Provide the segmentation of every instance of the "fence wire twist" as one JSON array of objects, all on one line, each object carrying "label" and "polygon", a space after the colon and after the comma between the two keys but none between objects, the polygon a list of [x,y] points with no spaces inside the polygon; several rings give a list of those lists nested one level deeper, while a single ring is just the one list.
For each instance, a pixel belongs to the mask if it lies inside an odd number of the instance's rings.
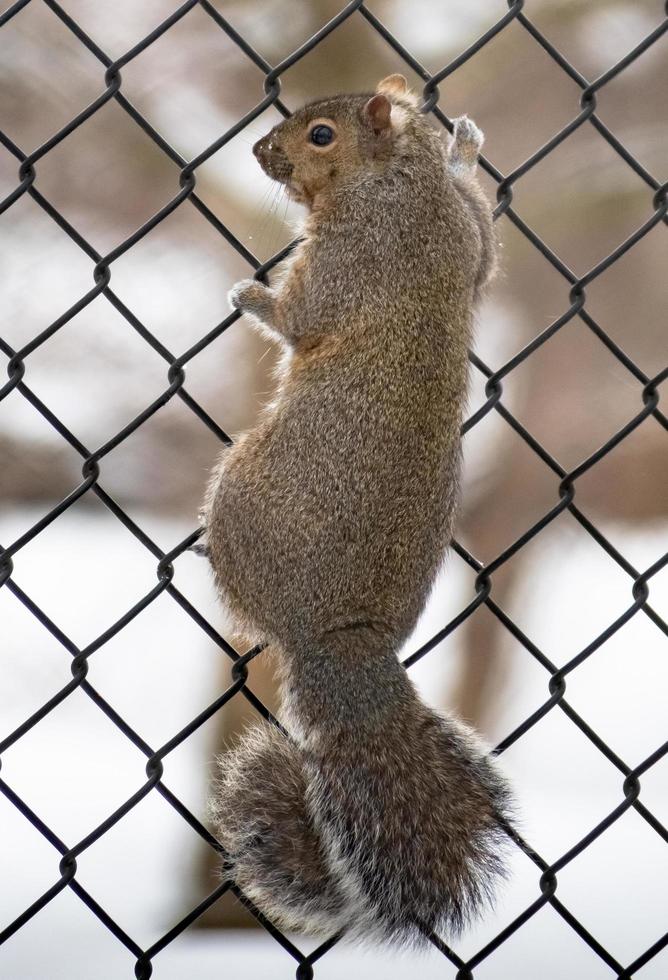
[{"label": "fence wire twist", "polygon": [[[232,881],[224,881],[148,949],[142,949],[76,879],[77,859],[154,790],[159,793],[210,847],[223,854],[222,845],[165,784],[163,763],[172,751],[239,693],[269,722],[278,722],[247,685],[247,663],[261,651],[256,648],[241,656],[174,585],[175,562],[200,536],[197,529],[166,554],[101,485],[101,461],[174,397],[178,397],[225,444],[231,439],[186,390],[186,367],[240,317],[232,312],[183,353],[176,355],[158,340],[111,289],[111,265],[179,207],[190,203],[261,278],[286,254],[286,248],[262,265],[196,193],[197,169],[271,106],[287,117],[290,111],[281,99],[281,76],[349,18],[362,18],[424,82],[424,107],[449,131],[452,123],[439,105],[439,85],[513,22],[525,31],[581,90],[579,113],[513,172],[504,175],[485,157],[480,164],[498,185],[495,216],[512,222],[568,284],[568,308],[516,355],[494,370],[472,351],[470,361],[486,380],[486,401],[463,425],[464,434],[494,410],[554,474],[557,503],[497,557],[484,566],[456,540],[453,551],[476,573],[474,599],[449,623],[403,662],[409,669],[484,604],[509,633],[546,672],[549,697],[493,750],[500,755],[554,708],[561,710],[621,775],[620,803],[559,859],[549,864],[517,832],[507,831],[540,872],[538,897],[495,937],[466,962],[436,934],[428,938],[454,966],[458,980],[473,978],[475,969],[547,903],[618,978],[630,978],[668,945],[668,931],[628,965],[621,964],[556,896],[558,874],[631,807],[668,844],[668,830],[640,800],[640,778],[668,752],[667,741],[633,769],[615,753],[565,698],[568,676],[639,612],[668,636],[668,626],[649,602],[649,582],[668,562],[668,553],[644,571],[634,567],[586,516],[575,501],[577,481],[650,416],[667,430],[668,420],[659,406],[659,388],[668,376],[668,367],[649,378],[600,326],[586,309],[586,288],[658,225],[668,223],[667,186],[650,174],[596,114],[598,93],[668,32],[668,16],[619,61],[590,83],[575,69],[524,13],[524,0],[515,0],[488,30],[443,69],[431,74],[360,0],[347,3],[336,16],[276,66],[270,65],[208,0],[188,0],[121,57],[113,61],[56,0],[20,0],[0,16],[1,28],[31,3],[43,3],[102,66],[105,91],[39,147],[28,154],[0,130],[0,142],[19,161],[17,186],[0,204],[1,214],[27,193],[93,263],[93,288],[18,351],[0,337],[0,348],[7,358],[8,380],[0,390],[0,401],[15,389],[82,458],[82,482],[15,541],[0,551],[0,581],[71,656],[71,680],[0,743],[0,756],[79,688],[146,757],[146,783],[83,839],[63,842],[1,777],[0,790],[61,856],[58,879],[0,934],[2,944],[68,886],[136,958],[135,975],[141,980],[152,976],[152,960],[226,892],[232,892],[296,962],[297,980],[312,978],[315,964],[339,939],[334,936],[307,956],[266,919]],[[89,645],[81,650],[26,593],[13,575],[13,557],[86,493],[93,493],[156,559],[157,584]],[[139,615],[162,593],[166,593],[233,662],[232,686],[161,747],[150,746],[87,680],[89,658]],[[113,98],[178,169],[178,193],[140,228],[102,256],[35,186],[36,164]],[[90,451],[24,382],[28,357],[101,294],[166,363],[167,386],[161,395],[103,445]],[[628,576],[632,601],[623,613],[563,667],[558,668],[492,599],[493,574],[565,510]],[[184,159],[123,94],[121,70],[196,7],[210,18],[212,30],[221,30],[255,66],[265,95],[239,121],[190,161]],[[579,278],[513,208],[513,186],[573,133],[589,123],[646,186],[649,218],[624,241]],[[607,349],[637,387],[638,411],[596,451],[567,472],[502,402],[503,380],[576,316]]]}]

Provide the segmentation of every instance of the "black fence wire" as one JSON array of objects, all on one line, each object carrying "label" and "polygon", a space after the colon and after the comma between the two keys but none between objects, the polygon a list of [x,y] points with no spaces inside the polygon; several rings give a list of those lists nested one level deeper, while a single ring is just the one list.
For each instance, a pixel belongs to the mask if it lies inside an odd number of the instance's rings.
[{"label": "black fence wire", "polygon": [[[407,669],[421,659],[483,604],[545,672],[549,697],[495,748],[497,755],[505,751],[554,708],[561,710],[620,774],[619,804],[559,859],[549,864],[518,833],[508,832],[540,872],[536,900],[466,962],[436,934],[429,939],[453,966],[453,975],[462,980],[473,977],[477,968],[547,903],[618,978],[630,978],[668,945],[668,931],[631,963],[621,964],[557,897],[558,875],[631,807],[668,844],[668,830],[640,799],[640,778],[668,752],[667,741],[633,769],[628,766],[570,705],[566,697],[567,678],[633,617],[641,613],[667,636],[668,626],[649,602],[650,581],[668,562],[668,554],[644,570],[635,568],[584,514],[576,502],[576,482],[649,417],[668,430],[668,419],[659,406],[659,387],[668,377],[668,368],[648,378],[586,310],[586,288],[657,226],[668,223],[667,187],[647,171],[597,115],[597,94],[668,32],[666,18],[635,47],[592,82],[583,77],[533,24],[520,0],[511,1],[495,23],[455,59],[436,73],[427,71],[361,0],[347,3],[336,16],[276,66],[269,65],[208,0],[188,0],[121,57],[113,61],[56,0],[20,0],[0,15],[1,28],[31,3],[44,3],[99,63],[105,86],[103,93],[37,149],[29,153],[0,131],[0,142],[18,161],[18,184],[0,205],[0,214],[27,194],[91,260],[94,285],[85,295],[18,351],[0,338],[0,348],[7,358],[8,380],[0,390],[0,400],[16,390],[82,458],[82,482],[18,539],[0,550],[0,582],[71,655],[71,680],[0,743],[0,756],[79,688],[146,758],[146,783],[81,841],[62,841],[1,777],[0,791],[60,854],[59,871],[51,887],[0,932],[2,944],[66,888],[70,888],[136,959],[135,976],[144,980],[153,973],[153,959],[227,892],[232,892],[295,961],[297,980],[313,977],[316,964],[339,939],[334,936],[307,956],[266,919],[232,881],[224,881],[154,944],[144,950],[77,880],[77,859],[153,791],[159,793],[203,841],[219,853],[223,848],[207,828],[176,796],[164,780],[163,760],[238,693],[271,723],[276,720],[247,685],[247,662],[262,651],[254,649],[241,657],[174,584],[175,562],[199,537],[197,529],[166,554],[102,487],[100,466],[108,455],[174,397],[178,397],[225,444],[231,439],[186,390],[186,368],[240,316],[236,311],[214,326],[189,349],[177,355],[165,347],[117,296],[111,286],[112,265],[180,206],[193,206],[261,278],[286,253],[286,249],[261,265],[196,192],[197,170],[271,105],[286,117],[290,111],[281,99],[281,75],[348,19],[362,18],[424,82],[425,108],[449,131],[453,126],[439,103],[439,85],[510,24],[520,25],[581,90],[579,111],[569,123],[511,173],[503,175],[486,157],[480,164],[498,184],[495,217],[511,221],[569,286],[568,308],[515,356],[495,370],[471,352],[471,364],[486,378],[486,401],[462,427],[467,432],[493,410],[518,434],[554,476],[555,505],[491,562],[484,566],[456,540],[453,551],[476,573],[474,598],[450,623],[404,661]],[[156,559],[157,584],[117,621],[81,650],[21,587],[13,574],[13,557],[88,492],[94,494]],[[234,663],[230,688],[162,746],[150,746],[98,692],[87,678],[89,659],[165,592]],[[101,294],[165,362],[167,385],[161,395],[103,445],[91,450],[57,417],[24,380],[29,356]],[[131,235],[102,256],[35,186],[38,163],[112,98],[173,163],[176,192],[171,200]],[[628,577],[631,601],[624,613],[559,670],[495,602],[491,592],[494,573],[566,510]],[[121,70],[197,7],[210,18],[211,30],[221,30],[257,68],[258,103],[238,122],[189,162],[171,147],[123,93]],[[648,220],[584,275],[578,277],[527,224],[513,207],[513,186],[580,127],[590,125],[647,187]],[[576,316],[614,357],[637,389],[638,412],[601,447],[572,470],[566,471],[502,402],[503,380]]]}]

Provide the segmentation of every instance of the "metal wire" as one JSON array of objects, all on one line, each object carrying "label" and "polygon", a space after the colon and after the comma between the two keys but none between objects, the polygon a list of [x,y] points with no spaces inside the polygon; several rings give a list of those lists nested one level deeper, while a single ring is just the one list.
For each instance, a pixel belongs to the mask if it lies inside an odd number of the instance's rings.
[{"label": "metal wire", "polygon": [[[39,147],[28,154],[2,131],[0,141],[18,162],[18,184],[0,204],[0,214],[27,194],[69,237],[92,262],[93,287],[19,351],[0,338],[0,349],[8,357],[8,380],[0,389],[0,401],[15,389],[82,458],[82,482],[17,540],[0,549],[0,582],[71,655],[71,680],[0,743],[0,756],[79,688],[146,758],[146,783],[82,840],[64,843],[1,777],[0,791],[60,854],[59,875],[50,888],[0,932],[2,944],[63,890],[68,887],[136,958],[135,975],[142,980],[151,976],[153,959],[226,892],[231,891],[295,961],[297,980],[313,977],[315,965],[340,938],[333,937],[306,956],[260,913],[234,883],[227,879],[147,950],[126,933],[76,878],[77,859],[153,791],[158,792],[210,847],[223,854],[221,844],[165,784],[162,765],[167,756],[238,693],[271,723],[279,724],[247,685],[247,663],[261,651],[255,648],[241,657],[173,583],[176,560],[198,539],[197,529],[166,554],[101,486],[100,462],[170,400],[177,396],[224,444],[231,440],[186,389],[186,367],[240,317],[236,311],[214,326],[189,349],[175,356],[138,318],[111,289],[112,264],[179,207],[193,206],[260,277],[284,257],[287,248],[262,265],[196,193],[197,169],[271,105],[286,117],[290,111],[281,99],[281,76],[349,18],[363,19],[424,82],[424,108],[450,131],[453,124],[440,106],[438,85],[513,23],[519,25],[581,90],[580,108],[571,121],[511,173],[504,175],[485,157],[480,165],[498,183],[495,217],[506,217],[568,284],[568,308],[516,355],[494,370],[471,352],[470,361],[486,380],[486,401],[462,427],[466,433],[491,411],[497,412],[555,477],[555,505],[489,564],[483,565],[455,540],[453,551],[476,573],[474,599],[448,624],[403,662],[409,669],[483,605],[546,672],[548,698],[494,749],[503,753],[554,708],[560,709],[621,775],[619,804],[577,843],[550,865],[510,827],[507,832],[541,872],[538,897],[495,937],[466,961],[434,934],[428,938],[454,966],[458,980],[473,978],[475,969],[546,904],[550,904],[568,926],[620,978],[630,978],[668,945],[668,932],[631,963],[621,965],[556,896],[559,873],[631,807],[668,844],[668,831],[640,799],[640,778],[668,753],[667,741],[633,769],[615,753],[565,699],[568,676],[639,612],[668,636],[668,626],[649,602],[650,580],[668,564],[668,554],[643,571],[634,567],[587,517],[576,502],[577,481],[650,416],[667,430],[668,420],[659,406],[659,388],[668,376],[668,368],[649,378],[599,325],[586,308],[586,288],[661,223],[668,223],[667,187],[646,170],[596,114],[599,91],[661,39],[668,29],[666,17],[632,50],[592,82],[583,77],[525,15],[523,0],[514,0],[491,27],[448,65],[431,74],[360,0],[354,0],[278,65],[270,66],[208,0],[188,0],[121,57],[113,60],[55,0],[41,0],[100,64],[105,87],[102,94]],[[156,560],[157,584],[89,645],[81,650],[21,587],[13,573],[13,556],[87,493],[93,493]],[[88,660],[165,592],[233,662],[231,686],[163,746],[151,747],[87,680]],[[36,350],[101,294],[139,335],[167,363],[164,392],[103,445],[90,450],[25,383],[26,363]],[[174,197],[130,236],[102,256],[35,186],[36,166],[51,151],[113,99],[175,166]],[[631,601],[623,613],[563,667],[557,668],[492,598],[494,573],[566,510],[629,578]],[[258,70],[258,102],[239,121],[189,162],[170,146],[123,93],[121,71],[196,7],[210,18],[212,30],[221,30]],[[646,186],[649,216],[639,228],[583,276],[577,277],[519,215],[513,205],[513,186],[578,129],[589,124]],[[503,403],[503,381],[552,336],[576,316],[618,361],[637,391],[638,409],[625,425],[579,465],[567,472]],[[0,16],[0,27],[8,23],[34,0],[19,0]]]}]

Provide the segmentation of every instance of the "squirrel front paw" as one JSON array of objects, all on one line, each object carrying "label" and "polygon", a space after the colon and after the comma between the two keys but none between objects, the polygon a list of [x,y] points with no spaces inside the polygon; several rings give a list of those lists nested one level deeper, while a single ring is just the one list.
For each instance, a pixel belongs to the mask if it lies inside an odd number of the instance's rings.
[{"label": "squirrel front paw", "polygon": [[275,316],[275,295],[271,288],[254,279],[245,279],[236,284],[228,294],[229,303],[232,308],[251,315],[264,326],[271,327]]},{"label": "squirrel front paw", "polygon": [[450,168],[458,177],[467,173],[473,174],[477,165],[479,153],[484,141],[484,135],[477,125],[465,115],[454,120],[454,129],[449,160]]},{"label": "squirrel front paw", "polygon": [[463,147],[465,146],[475,149],[476,154],[480,150],[484,141],[484,134],[476,124],[468,116],[464,115],[454,119],[454,133],[455,141]]},{"label": "squirrel front paw", "polygon": [[228,294],[228,301],[231,308],[235,310],[247,310],[252,311],[253,301],[257,302],[262,300],[267,287],[254,279],[244,279],[235,284]]}]

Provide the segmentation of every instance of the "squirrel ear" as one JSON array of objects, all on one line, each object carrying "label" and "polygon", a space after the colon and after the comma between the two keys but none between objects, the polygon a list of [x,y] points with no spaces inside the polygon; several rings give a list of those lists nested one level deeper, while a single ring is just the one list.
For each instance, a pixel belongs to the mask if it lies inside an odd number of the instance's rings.
[{"label": "squirrel ear", "polygon": [[376,88],[376,92],[388,95],[404,95],[407,91],[408,87],[406,78],[400,74],[391,74],[379,82]]},{"label": "squirrel ear", "polygon": [[367,118],[376,134],[381,134],[390,128],[391,124],[391,115],[392,105],[386,96],[382,94],[377,94],[369,99],[364,108],[364,116]]}]

